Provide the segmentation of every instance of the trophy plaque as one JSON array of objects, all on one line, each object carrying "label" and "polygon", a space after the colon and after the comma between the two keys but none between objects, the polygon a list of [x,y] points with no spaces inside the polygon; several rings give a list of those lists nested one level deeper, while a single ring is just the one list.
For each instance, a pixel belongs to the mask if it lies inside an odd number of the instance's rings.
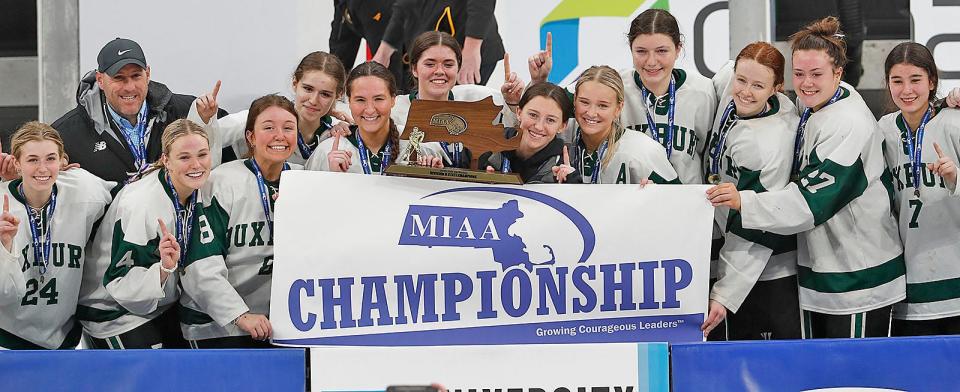
[{"label": "trophy plaque", "polygon": [[[483,152],[499,152],[518,149],[520,139],[519,135],[509,139],[505,138],[503,124],[492,124],[501,112],[501,107],[494,104],[491,96],[479,101],[473,102],[412,100],[404,132],[399,138],[409,140],[409,144],[399,153],[397,162],[386,169],[386,175],[402,176],[484,183],[502,183],[519,185],[524,183],[517,173],[490,173],[479,169],[477,159]],[[416,156],[420,155],[424,148],[423,144],[434,142],[462,143],[465,148],[471,151],[470,169],[448,167],[436,168],[416,165]]]}]

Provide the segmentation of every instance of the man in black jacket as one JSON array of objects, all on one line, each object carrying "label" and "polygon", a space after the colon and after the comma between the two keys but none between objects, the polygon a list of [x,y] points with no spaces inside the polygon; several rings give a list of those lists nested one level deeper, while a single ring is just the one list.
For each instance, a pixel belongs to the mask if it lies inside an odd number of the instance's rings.
[{"label": "man in black jacket", "polygon": [[79,163],[81,167],[103,179],[123,183],[133,175],[146,169],[149,164],[158,160],[161,154],[161,134],[166,125],[178,119],[187,117],[195,97],[173,93],[164,85],[150,80],[150,71],[141,47],[132,40],[117,38],[104,45],[98,56],[98,68],[86,74],[81,80],[77,93],[78,106],[55,121],[52,126],[60,132],[70,163]]},{"label": "man in black jacket", "polygon": [[396,50],[406,51],[415,38],[423,32],[436,30],[449,33],[460,43],[463,53],[463,61],[459,76],[459,84],[486,84],[496,65],[504,56],[504,48],[494,13],[497,0],[395,0],[391,17],[373,61],[389,66],[391,57]]}]

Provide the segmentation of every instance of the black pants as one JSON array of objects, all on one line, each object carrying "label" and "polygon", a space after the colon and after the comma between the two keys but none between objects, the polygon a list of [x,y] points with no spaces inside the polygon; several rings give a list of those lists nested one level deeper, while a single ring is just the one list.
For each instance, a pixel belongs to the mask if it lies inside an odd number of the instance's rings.
[{"label": "black pants", "polygon": [[729,313],[726,322],[726,340],[761,340],[784,339],[800,339],[801,335],[797,275],[766,281],[758,281],[736,313]]},{"label": "black pants", "polygon": [[92,348],[99,349],[131,349],[188,348],[187,342],[183,339],[177,315],[176,306],[172,306],[152,320],[148,322],[122,334],[102,339],[87,336],[88,345]]},{"label": "black pants", "polygon": [[852,338],[875,337],[889,337],[892,319],[892,304],[884,307],[869,311],[843,315],[835,315],[820,313],[804,310],[802,320],[803,339],[820,338]]},{"label": "black pants", "polygon": [[960,316],[927,320],[904,320],[894,319],[893,324],[893,336],[918,336],[941,335],[953,335],[960,334]]},{"label": "black pants", "polygon": [[190,348],[207,349],[226,349],[249,348],[277,348],[266,341],[255,340],[249,336],[232,336],[230,337],[215,338],[189,341]]}]

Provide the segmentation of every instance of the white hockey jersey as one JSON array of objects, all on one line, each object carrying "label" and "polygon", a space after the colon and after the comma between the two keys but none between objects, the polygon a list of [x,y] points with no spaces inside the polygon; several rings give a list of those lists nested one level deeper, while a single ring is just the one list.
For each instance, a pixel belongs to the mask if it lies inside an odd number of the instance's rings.
[{"label": "white hockey jersey", "polygon": [[166,179],[166,171],[162,169],[147,174],[141,179],[125,186],[117,196],[105,215],[94,239],[87,248],[89,262],[84,274],[77,314],[86,332],[95,338],[102,339],[125,333],[151,320],[177,302],[179,273],[170,274],[162,285],[160,281],[160,260],[158,249],[161,233],[157,219],[162,219],[167,227],[174,231],[177,226],[173,197]]},{"label": "white hockey jersey", "polygon": [[[702,159],[717,105],[717,98],[714,85],[712,81],[696,73],[690,73],[676,67],[672,72],[676,85],[676,103],[674,121],[673,151],[669,159],[683,184],[699,184],[703,182]],[[657,98],[651,93],[648,100],[644,100],[641,88],[642,83],[638,73],[631,68],[620,72],[625,88],[625,103],[620,118],[624,127],[642,132],[650,136],[646,114],[650,108],[656,107],[652,116],[657,128],[658,140],[666,147],[668,119],[669,93]]]},{"label": "white hockey jersey", "polygon": [[[725,142],[720,154],[718,162],[721,181],[736,184],[738,190],[749,190],[759,193],[782,189],[789,183],[797,123],[799,119],[795,107],[785,95],[777,93],[768,100],[769,109],[757,116],[739,119],[726,133]],[[744,229],[739,212],[725,207],[719,207],[715,209],[715,221],[724,232],[725,242],[720,251],[717,268],[718,280],[712,287],[710,298],[724,305],[729,310],[736,312],[757,281],[773,280],[796,274],[796,256],[797,242],[796,235],[782,235],[756,230]],[[714,150],[719,138],[723,113],[732,98],[727,94],[718,108],[709,145],[704,154],[704,163],[709,175]]]},{"label": "white hockey jersey", "polygon": [[801,152],[800,179],[787,185],[785,189],[763,193],[740,191],[742,226],[785,235],[798,233],[798,277],[800,288],[800,304],[803,309],[828,314],[848,314],[872,310],[898,302],[905,297],[904,265],[902,247],[890,206],[892,186],[882,153],[882,136],[871,113],[858,93],[848,85],[841,83],[842,93],[838,101],[813,113],[807,123]]},{"label": "white hockey jersey", "polygon": [[[650,179],[653,183],[664,184],[679,184],[678,176],[673,167],[663,153],[663,148],[651,139],[629,130],[625,130],[621,133],[613,150],[608,149],[603,155],[613,153],[606,165],[601,164],[604,157],[600,157],[598,151],[589,152],[581,145],[570,152],[571,156],[571,165],[580,172],[583,183],[591,183],[594,171],[599,163],[600,171],[597,183],[606,184],[638,184],[644,179]],[[574,127],[576,122],[571,121]]]},{"label": "white hockey jersey", "polygon": [[71,349],[79,345],[80,329],[75,317],[83,272],[88,265],[84,249],[96,222],[103,214],[111,199],[110,189],[117,184],[104,181],[81,168],[60,172],[56,182],[57,199],[52,218],[46,215],[46,208],[40,217],[51,236],[51,253],[41,282],[41,261],[35,260],[30,227],[33,223],[28,216],[25,201],[18,190],[21,180],[4,183],[0,192],[9,198],[10,212],[21,221],[12,245],[12,254],[0,245],[0,349]]},{"label": "white hockey jersey", "polygon": [[924,320],[960,316],[960,254],[960,203],[956,186],[952,188],[943,178],[928,170],[926,164],[934,162],[938,159],[933,143],[939,144],[945,154],[956,163],[960,161],[960,111],[953,109],[940,110],[925,126],[921,151],[920,198],[914,195],[915,187],[906,139],[907,127],[900,112],[892,113],[881,118],[880,125],[884,135],[884,149],[888,166],[891,170],[894,180],[895,199],[894,206],[898,213],[900,234],[903,241],[906,267],[906,299],[894,307],[894,317],[907,320]]},{"label": "white hockey jersey", "polygon": [[[273,262],[273,235],[263,207],[257,178],[249,158],[226,163],[214,170],[203,189],[204,198],[203,219],[198,221],[199,226],[210,225],[194,231],[181,282],[183,288],[180,313],[181,328],[186,339],[193,340],[249,335],[231,322],[247,311],[268,316]],[[278,184],[268,184],[269,209],[273,211],[273,196]],[[302,169],[300,165],[291,165],[291,169]]]}]

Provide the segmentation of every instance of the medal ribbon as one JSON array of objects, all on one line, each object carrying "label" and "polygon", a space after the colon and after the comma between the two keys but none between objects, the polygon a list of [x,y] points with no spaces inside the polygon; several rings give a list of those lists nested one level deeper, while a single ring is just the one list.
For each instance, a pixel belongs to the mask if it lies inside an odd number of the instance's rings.
[{"label": "medal ribbon", "polygon": [[[300,152],[304,159],[308,159],[314,150],[306,142],[300,132],[297,132],[297,142],[298,148]],[[321,118],[320,127],[315,131],[321,133],[333,127],[331,121],[325,121]]]},{"label": "medal ribbon", "polygon": [[[362,168],[365,174],[372,174],[370,158],[370,154],[362,140],[358,131],[357,137],[358,147]],[[384,149],[384,150],[380,166],[380,175],[384,174],[386,169],[389,164],[391,157],[391,147],[389,141]]]},{"label": "medal ribbon", "polygon": [[[273,234],[274,222],[270,205],[270,198],[265,179],[259,166],[255,159],[251,158],[250,159],[257,181],[258,189],[262,206],[264,211],[264,214],[271,232],[271,237]],[[288,170],[291,167],[285,161],[282,168],[282,171]]]},{"label": "medal ribbon", "polygon": [[179,202],[179,196],[171,180],[169,173],[166,174],[165,179],[171,191],[175,213],[177,230],[176,231],[176,237],[177,241],[180,246],[180,257],[178,261],[178,265],[184,272],[185,265],[185,261],[192,230],[192,226],[198,192],[194,190],[188,199],[186,207]]},{"label": "medal ribbon", "polygon": [[919,195],[919,191],[921,186],[922,145],[925,127],[932,116],[933,110],[929,106],[918,126],[915,138],[911,133],[909,125],[904,121],[906,128],[906,143],[911,163],[913,183],[915,190],[915,194]]},{"label": "medal ribbon", "polygon": [[[585,173],[583,165],[583,156],[586,152],[585,144],[582,138],[581,130],[578,127],[575,139],[575,149],[576,147],[575,156],[576,161],[573,165],[581,170],[581,173]],[[591,183],[595,184],[599,183],[599,176],[601,169],[601,163],[602,161],[608,146],[608,140],[604,140],[598,148],[597,151],[597,157],[593,171],[591,174]]]},{"label": "medal ribbon", "polygon": [[[806,124],[813,112],[812,108],[808,108],[803,111],[798,126],[795,141],[794,157],[791,171],[791,175],[795,178],[799,176],[801,161],[801,154],[804,141],[804,132]],[[834,95],[821,109],[822,109],[838,101],[842,92],[842,88],[838,87]]]},{"label": "medal ribbon", "polygon": [[[43,277],[47,270],[52,252],[52,219],[56,207],[57,193],[57,188],[54,186],[49,200],[43,212],[38,214],[28,204],[26,209],[30,220],[29,228],[31,233],[32,245],[34,256],[34,262],[38,264],[41,277],[41,282],[43,282]],[[44,224],[43,217],[46,216],[46,222],[47,230],[44,231],[41,239],[41,228]],[[21,197],[26,200],[23,189],[23,184],[21,183],[18,188]]]},{"label": "medal ribbon", "polygon": [[725,140],[730,129],[732,129],[734,124],[739,120],[738,116],[734,113],[735,107],[735,102],[731,99],[730,103],[727,106],[721,118],[720,125],[717,136],[717,141],[710,154],[710,174],[714,175],[718,174],[720,170],[721,156],[722,151],[725,145]]},{"label": "medal ribbon", "polygon": [[[675,109],[676,98],[675,83],[675,79],[671,76],[669,87],[668,100],[668,120],[667,129],[665,137],[665,142],[660,140],[655,122],[651,112],[656,110],[656,99],[651,109],[649,106],[645,112],[648,127],[654,140],[664,145],[668,159],[671,157],[673,148]],[[649,97],[650,93],[642,83],[640,87],[645,106],[649,101]]]}]

